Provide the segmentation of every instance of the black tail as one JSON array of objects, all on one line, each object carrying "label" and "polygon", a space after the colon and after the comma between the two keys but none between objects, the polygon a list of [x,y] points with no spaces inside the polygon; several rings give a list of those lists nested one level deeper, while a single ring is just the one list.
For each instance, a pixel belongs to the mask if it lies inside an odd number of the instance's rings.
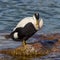
[{"label": "black tail", "polygon": [[4,37],[7,39],[11,38],[10,35],[5,35]]}]

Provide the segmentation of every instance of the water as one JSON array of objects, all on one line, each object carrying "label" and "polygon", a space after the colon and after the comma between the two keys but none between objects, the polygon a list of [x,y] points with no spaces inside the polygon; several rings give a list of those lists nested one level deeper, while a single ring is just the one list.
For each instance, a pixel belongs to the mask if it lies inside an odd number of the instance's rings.
[{"label": "water", "polygon": [[[9,32],[7,33],[11,32],[18,22],[23,18],[28,16],[32,16],[35,12],[39,12],[41,18],[42,17],[44,21],[44,26],[40,31],[39,29],[38,34],[41,33],[53,33],[60,32],[60,0],[0,0],[0,35],[1,33],[5,33]],[[6,41],[8,40],[3,40],[5,39],[1,37],[0,40],[0,48],[4,48],[11,47],[13,48],[19,45],[21,43],[19,42],[15,42],[11,40]],[[36,58],[35,60],[37,59],[38,60],[41,58]],[[58,59],[59,60],[60,58]]]},{"label": "water", "polygon": [[51,1],[47,0],[43,1],[45,0],[40,0],[34,1],[36,0],[32,1],[34,0],[25,0],[27,1],[21,0],[10,0],[12,1],[6,0],[0,0],[0,29],[1,27],[0,32],[8,32],[12,31],[12,30],[21,19],[27,16],[32,16],[35,12],[39,12],[40,16],[43,18],[44,22],[44,28],[42,30],[45,32],[59,32],[60,28],[60,26],[59,28],[60,24],[58,23],[60,23],[59,18],[60,20],[60,1],[58,0],[52,0],[54,1],[50,0]]}]

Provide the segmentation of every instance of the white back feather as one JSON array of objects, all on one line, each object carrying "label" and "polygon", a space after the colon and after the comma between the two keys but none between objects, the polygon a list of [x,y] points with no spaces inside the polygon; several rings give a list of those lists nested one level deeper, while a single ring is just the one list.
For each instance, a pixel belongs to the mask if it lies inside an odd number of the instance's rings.
[{"label": "white back feather", "polygon": [[36,19],[33,17],[27,17],[23,19],[22,19],[13,30],[13,31],[18,27],[24,27],[27,23],[31,22],[34,26],[36,29]]},{"label": "white back feather", "polygon": [[[34,17],[27,17],[21,20],[13,30],[13,32],[16,28],[20,27],[24,27],[27,23],[31,22],[34,26],[36,29],[37,31],[36,23],[36,19],[34,15],[32,16]],[[41,17],[39,20],[39,27],[40,29],[43,25],[43,21]]]}]

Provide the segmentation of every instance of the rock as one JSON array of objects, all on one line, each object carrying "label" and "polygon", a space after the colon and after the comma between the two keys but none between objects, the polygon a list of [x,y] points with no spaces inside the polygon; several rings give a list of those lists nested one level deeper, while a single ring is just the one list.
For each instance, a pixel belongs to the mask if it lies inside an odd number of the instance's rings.
[{"label": "rock", "polygon": [[34,56],[41,55],[39,56],[44,55],[45,55],[49,53],[50,51],[47,53],[48,49],[42,48],[42,45],[39,43],[35,43],[33,44],[27,44],[26,46],[22,46],[22,45],[14,49],[8,49],[0,50],[0,53],[5,54],[7,54],[13,56],[19,56],[17,55],[22,56]]},{"label": "rock", "polygon": [[[29,44],[29,43],[24,46],[22,45],[16,48],[5,49],[1,50],[0,51],[1,54],[5,54],[13,56],[22,56],[23,57],[24,56],[29,57],[42,56],[49,54],[51,52],[60,52],[60,34],[48,34],[44,35],[39,35],[35,36],[37,35],[34,36],[32,36],[36,38],[38,36],[37,40],[35,41],[38,41],[38,37],[39,39],[40,40],[46,40],[44,41],[49,40],[59,39],[58,40],[58,41],[54,43],[53,41],[54,44],[52,46],[49,42],[48,46],[41,44],[43,43],[38,42],[33,43]],[[46,41],[45,45],[47,43]],[[51,40],[50,42],[52,42]],[[50,44],[50,45],[49,46],[49,44]]]}]

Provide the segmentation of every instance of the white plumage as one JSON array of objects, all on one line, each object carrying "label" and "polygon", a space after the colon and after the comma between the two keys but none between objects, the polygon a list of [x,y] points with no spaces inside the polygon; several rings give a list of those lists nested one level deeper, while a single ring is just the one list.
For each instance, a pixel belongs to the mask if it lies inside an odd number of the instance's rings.
[{"label": "white plumage", "polygon": [[18,32],[15,32],[13,35],[16,40],[18,37]]},{"label": "white plumage", "polygon": [[[36,19],[34,15],[32,16],[34,17],[27,17],[21,20],[13,30],[13,31],[18,27],[24,27],[27,23],[31,22],[37,30],[36,23]],[[41,17],[39,20],[39,27],[40,29],[43,25],[43,21]]]},{"label": "white plumage", "polygon": [[43,24],[43,19],[41,17],[39,20],[39,28],[42,28]]}]

